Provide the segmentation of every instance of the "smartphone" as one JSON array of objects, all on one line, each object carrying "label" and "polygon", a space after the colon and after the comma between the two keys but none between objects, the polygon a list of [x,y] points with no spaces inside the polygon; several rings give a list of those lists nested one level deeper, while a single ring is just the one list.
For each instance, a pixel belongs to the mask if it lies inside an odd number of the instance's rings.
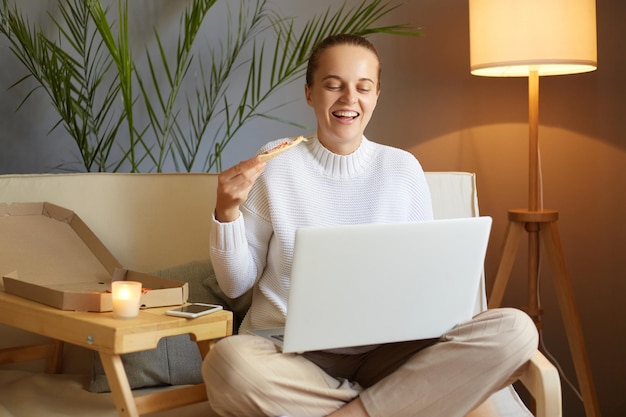
[{"label": "smartphone", "polygon": [[224,309],[221,305],[212,304],[196,303],[191,303],[191,304],[177,308],[166,311],[167,316],[168,315],[187,318],[195,318],[215,312]]}]

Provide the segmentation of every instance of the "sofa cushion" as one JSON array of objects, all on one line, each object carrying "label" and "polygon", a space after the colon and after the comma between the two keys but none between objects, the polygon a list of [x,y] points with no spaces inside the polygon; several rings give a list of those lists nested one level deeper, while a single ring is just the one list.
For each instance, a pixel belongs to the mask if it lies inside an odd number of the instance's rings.
[{"label": "sofa cushion", "polygon": [[[85,375],[67,374],[53,374],[4,369],[0,371],[0,417],[119,417],[111,394],[104,394],[89,392],[84,389]],[[170,410],[150,413],[149,417],[183,417],[214,416],[208,402],[201,402]],[[139,395],[148,394],[161,390],[164,388],[147,388]]]}]

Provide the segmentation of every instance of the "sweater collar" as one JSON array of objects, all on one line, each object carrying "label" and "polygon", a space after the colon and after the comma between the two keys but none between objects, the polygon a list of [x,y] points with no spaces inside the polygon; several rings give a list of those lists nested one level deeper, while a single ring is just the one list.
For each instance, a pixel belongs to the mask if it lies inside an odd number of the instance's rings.
[{"label": "sweater collar", "polygon": [[347,178],[354,177],[365,171],[372,162],[375,152],[375,145],[364,136],[360,145],[354,152],[348,155],[340,155],[333,153],[322,145],[316,135],[308,143],[310,152],[318,163],[323,173],[328,176],[338,178]]}]

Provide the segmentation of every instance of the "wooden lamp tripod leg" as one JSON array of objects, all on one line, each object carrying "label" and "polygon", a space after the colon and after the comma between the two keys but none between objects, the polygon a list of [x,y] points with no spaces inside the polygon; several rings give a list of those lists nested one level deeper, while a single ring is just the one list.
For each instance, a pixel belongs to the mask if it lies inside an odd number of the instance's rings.
[{"label": "wooden lamp tripod leg", "polygon": [[[553,211],[539,212],[520,210],[511,210],[509,214],[509,219],[502,256],[488,304],[488,308],[497,308],[501,306],[504,293],[518,249],[519,240],[524,229],[530,233],[535,233],[539,241],[535,245],[531,242],[528,248],[532,251],[539,248],[539,243],[543,242],[549,260],[554,269],[554,282],[557,296],[579,385],[583,399],[586,417],[600,417],[600,412],[581,326],[577,309],[575,304],[573,291],[567,270],[557,225],[558,213]],[[541,326],[540,316],[542,312],[537,299],[536,294],[529,294],[529,303],[528,310],[537,325]],[[537,280],[537,271],[529,271],[529,281]],[[536,290],[538,282],[529,282],[529,289]],[[531,259],[529,264],[532,268],[535,263]]]},{"label": "wooden lamp tripod leg", "polygon": [[566,266],[558,229],[556,222],[551,222],[542,228],[540,233],[545,245],[548,256],[552,261],[554,273],[556,291],[574,365],[583,399],[586,416],[591,417],[600,417],[600,411],[597,396],[593,382],[590,365],[586,349],[578,311],[575,304],[573,290]]},{"label": "wooden lamp tripod leg", "polygon": [[517,252],[519,243],[523,230],[524,224],[519,222],[509,221],[505,236],[505,241],[499,266],[496,275],[492,291],[488,301],[488,308],[497,308],[501,306],[504,294]]}]

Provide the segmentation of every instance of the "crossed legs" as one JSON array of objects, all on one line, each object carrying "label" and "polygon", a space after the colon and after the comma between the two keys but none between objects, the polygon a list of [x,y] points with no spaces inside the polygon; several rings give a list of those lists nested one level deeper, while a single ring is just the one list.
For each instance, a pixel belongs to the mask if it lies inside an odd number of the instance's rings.
[{"label": "crossed legs", "polygon": [[537,348],[538,338],[534,323],[525,313],[514,309],[494,309],[480,314],[470,321],[456,327],[436,341],[420,341],[386,344],[366,353],[357,355],[340,355],[318,352],[302,355],[280,353],[270,342],[255,336],[241,335],[224,338],[209,352],[202,366],[209,400],[216,413],[222,416],[275,416],[316,417],[345,415],[377,417],[387,416],[462,417],[480,404],[494,392],[516,380],[520,370]]}]

